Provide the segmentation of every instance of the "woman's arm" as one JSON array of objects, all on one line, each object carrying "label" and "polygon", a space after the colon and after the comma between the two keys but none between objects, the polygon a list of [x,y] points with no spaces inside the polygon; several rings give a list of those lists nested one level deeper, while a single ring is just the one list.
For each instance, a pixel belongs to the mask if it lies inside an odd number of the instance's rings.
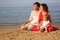
[{"label": "woman's arm", "polygon": [[40,15],[41,9],[38,13],[38,25],[39,27],[42,22],[40,22]]},{"label": "woman's arm", "polygon": [[52,24],[50,23],[49,23],[45,26],[48,27]]},{"label": "woman's arm", "polygon": [[38,26],[40,26],[40,16],[38,12]]},{"label": "woman's arm", "polygon": [[42,25],[43,23],[43,21],[39,22],[38,23],[38,27]]},{"label": "woman's arm", "polygon": [[51,14],[49,13],[48,12],[49,18],[50,23],[52,23]]}]

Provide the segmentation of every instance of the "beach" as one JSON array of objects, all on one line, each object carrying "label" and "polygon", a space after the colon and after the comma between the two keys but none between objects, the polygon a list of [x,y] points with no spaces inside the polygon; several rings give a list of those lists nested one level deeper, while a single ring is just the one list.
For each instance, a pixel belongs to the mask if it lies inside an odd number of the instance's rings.
[{"label": "beach", "polygon": [[[40,33],[42,32],[37,32],[25,30],[20,30],[20,28],[6,28],[0,29],[0,40],[60,40],[60,28],[59,26],[58,30],[46,33],[47,32],[44,32]],[[6,24],[5,23],[5,25],[6,25]],[[7,23],[7,25],[8,25],[8,24]],[[11,24],[10,23],[10,25],[11,25]],[[2,26],[2,25],[1,24],[1,26]],[[13,24],[13,26],[14,26],[14,25]]]},{"label": "beach", "polygon": [[33,8],[31,7],[0,7],[0,40],[60,40],[60,11],[59,10],[57,11],[52,10],[54,11],[50,11],[51,13],[52,20],[53,24],[52,25],[56,27],[59,27],[59,30],[54,31],[46,33],[47,32],[44,32],[40,33],[42,32],[37,32],[25,30],[20,30],[20,25],[28,19],[29,19],[29,17],[32,9],[33,11]]}]

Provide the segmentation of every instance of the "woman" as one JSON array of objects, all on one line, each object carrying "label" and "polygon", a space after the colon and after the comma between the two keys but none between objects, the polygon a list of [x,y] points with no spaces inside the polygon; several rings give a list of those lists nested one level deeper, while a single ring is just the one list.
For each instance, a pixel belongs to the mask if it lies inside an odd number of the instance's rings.
[{"label": "woman", "polygon": [[38,25],[38,15],[40,4],[39,2],[35,2],[33,6],[34,8],[34,9],[31,13],[29,20],[27,21],[23,24],[22,23],[21,29],[27,28],[28,30],[32,29],[33,25]]},{"label": "woman", "polygon": [[48,15],[49,18],[48,19],[50,23],[52,23],[51,18],[50,12],[49,12],[47,4],[43,3],[44,4],[40,4],[40,10],[38,22],[38,26],[40,26],[41,22],[45,19],[42,18],[46,15]]}]

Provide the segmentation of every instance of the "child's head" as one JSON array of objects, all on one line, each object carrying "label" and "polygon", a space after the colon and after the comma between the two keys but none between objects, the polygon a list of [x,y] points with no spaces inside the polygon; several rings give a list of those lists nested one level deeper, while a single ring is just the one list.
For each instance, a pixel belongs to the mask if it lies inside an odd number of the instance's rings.
[{"label": "child's head", "polygon": [[40,4],[40,9],[41,11],[45,11],[48,12],[48,8],[47,4],[43,3],[44,4]]},{"label": "child's head", "polygon": [[47,21],[48,19],[49,21],[49,14],[48,16],[47,14],[43,16],[43,20]]},{"label": "child's head", "polygon": [[40,3],[39,2],[35,2],[34,5],[34,10],[35,10],[39,9],[40,5]]}]

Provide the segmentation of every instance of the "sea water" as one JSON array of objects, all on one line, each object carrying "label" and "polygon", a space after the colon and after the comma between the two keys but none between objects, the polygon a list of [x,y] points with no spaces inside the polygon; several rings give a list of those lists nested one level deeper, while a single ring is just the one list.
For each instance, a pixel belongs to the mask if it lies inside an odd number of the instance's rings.
[{"label": "sea water", "polygon": [[[29,19],[30,14],[33,9],[32,7],[0,7],[0,24],[9,23],[18,23],[23,22]],[[60,22],[60,11],[56,11],[52,10],[54,11],[50,11],[52,20],[52,22],[56,22],[54,23],[58,22],[56,23]]]}]

